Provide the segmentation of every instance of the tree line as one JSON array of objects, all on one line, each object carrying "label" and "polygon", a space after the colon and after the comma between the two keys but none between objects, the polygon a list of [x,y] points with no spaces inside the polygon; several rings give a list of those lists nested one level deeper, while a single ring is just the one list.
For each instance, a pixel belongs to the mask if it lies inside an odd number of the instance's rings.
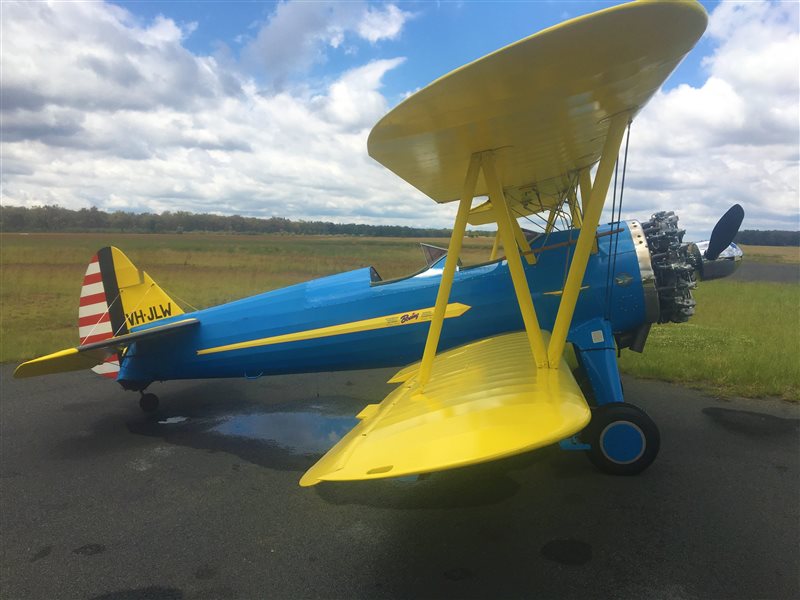
[{"label": "tree line", "polygon": [[734,240],[738,244],[769,246],[800,246],[800,231],[766,230],[744,230],[738,232]]},{"label": "tree line", "polygon": [[[318,221],[294,221],[279,217],[262,218],[218,215],[182,211],[158,213],[134,213],[119,211],[109,213],[95,208],[73,210],[54,205],[30,207],[0,206],[0,232],[96,232],[152,233],[214,232],[252,234],[349,235],[384,237],[448,237],[451,229],[419,228],[391,225],[341,224]],[[736,235],[735,242],[747,245],[782,246],[800,246],[800,231],[763,230],[743,230]],[[471,231],[469,235],[493,235],[493,232]]]},{"label": "tree line", "polygon": [[[152,233],[213,232],[251,234],[351,235],[385,237],[446,237],[450,235],[451,229],[419,228],[391,225],[340,224],[318,221],[294,221],[279,217],[262,218],[193,213],[185,211],[155,213],[107,212],[95,208],[73,210],[54,205],[30,207],[0,206],[0,229],[4,232],[97,232]],[[484,232],[473,232],[480,236]]]}]

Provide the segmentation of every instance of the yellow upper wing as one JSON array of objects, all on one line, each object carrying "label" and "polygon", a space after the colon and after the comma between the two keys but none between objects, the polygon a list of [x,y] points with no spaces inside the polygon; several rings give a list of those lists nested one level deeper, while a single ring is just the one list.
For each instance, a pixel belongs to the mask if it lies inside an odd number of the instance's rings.
[{"label": "yellow upper wing", "polygon": [[304,475],[300,482],[305,487],[326,479],[333,481],[372,479],[422,473],[483,462],[538,448],[565,438],[583,429],[590,419],[590,411],[578,386],[564,360],[558,370],[536,368],[525,333],[521,332],[481,340],[451,350],[436,356],[430,381],[421,392],[416,381],[416,366],[404,369],[391,381],[403,383],[380,404],[368,405],[359,415],[361,422]]},{"label": "yellow upper wing", "polygon": [[[368,140],[369,155],[439,203],[458,199],[472,153],[496,149],[501,180],[516,211],[528,213],[549,208],[574,181],[575,173],[599,160],[610,116],[629,110],[632,117],[652,96],[700,37],[708,20],[703,7],[695,1],[651,0],[620,5],[559,24],[501,49],[444,76],[399,104],[374,127]],[[487,194],[486,184],[480,178],[475,196]],[[475,225],[485,221],[478,213],[469,220]]]}]

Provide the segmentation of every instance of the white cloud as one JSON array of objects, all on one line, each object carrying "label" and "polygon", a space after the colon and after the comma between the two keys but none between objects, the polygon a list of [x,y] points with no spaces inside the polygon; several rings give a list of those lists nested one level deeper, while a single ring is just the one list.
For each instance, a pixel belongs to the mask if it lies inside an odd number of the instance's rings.
[{"label": "white cloud", "polygon": [[699,88],[684,84],[665,92],[658,93],[635,122],[632,129],[630,162],[625,203],[637,212],[669,208],[678,211],[689,238],[707,237],[716,221],[732,203],[741,203],[747,212],[743,228],[760,229],[798,229],[800,209],[798,155],[800,144],[800,39],[798,35],[798,5],[794,3],[762,2],[721,3],[711,15],[708,33],[717,44],[713,53],[703,60],[709,76]]},{"label": "white cloud", "polygon": [[170,20],[159,18],[147,27],[140,27],[126,11],[114,6],[89,3],[69,3],[69,7],[43,3],[4,3],[2,25],[3,49],[3,110],[18,108],[35,110],[48,105],[73,108],[80,111],[125,109],[146,110],[157,105],[187,108],[212,96],[236,92],[237,82],[216,68],[214,59],[195,57],[180,44],[191,29],[183,30]]},{"label": "white cloud", "polygon": [[387,110],[386,98],[378,91],[383,74],[404,62],[403,57],[386,60],[378,60],[346,73],[329,87],[326,95],[315,99],[315,104],[322,107],[331,120],[351,129],[360,129],[369,128],[377,122]]},{"label": "white cloud", "polygon": [[405,23],[413,14],[401,10],[394,5],[386,5],[383,10],[368,7],[364,13],[357,27],[358,34],[363,38],[373,43],[385,39],[393,39],[397,38]]},{"label": "white cloud", "polygon": [[[59,3],[4,5],[3,34],[3,203],[24,205],[53,204],[76,208],[94,205],[111,210],[125,208],[143,211],[184,210],[343,221],[412,223],[427,202],[417,193],[411,204],[399,201],[413,192],[366,156],[366,138],[370,127],[389,108],[380,90],[382,77],[404,59],[375,60],[345,73],[314,95],[303,88],[266,93],[250,78],[234,74],[211,58],[192,55],[182,44],[187,32],[163,17],[143,26],[118,7],[96,3]],[[39,42],[30,42],[32,31]]]},{"label": "white cloud", "polygon": [[291,74],[306,71],[315,64],[326,62],[326,48],[344,48],[345,53],[354,53],[354,46],[345,44],[347,37],[353,35],[373,43],[386,39],[394,39],[398,37],[405,23],[412,15],[390,4],[378,9],[363,1],[341,2],[330,0],[314,2],[284,1],[279,3],[267,21],[259,30],[255,38],[243,50],[244,59],[250,66],[262,70],[262,75],[280,87]]},{"label": "white cloud", "polygon": [[343,40],[344,30],[353,27],[357,21],[360,8],[356,3],[340,3],[332,2],[280,2],[266,23],[260,28],[253,41],[243,49],[243,58],[252,67],[262,69],[269,78],[280,83],[292,72],[308,70],[313,64],[325,61],[324,46],[338,47]]}]

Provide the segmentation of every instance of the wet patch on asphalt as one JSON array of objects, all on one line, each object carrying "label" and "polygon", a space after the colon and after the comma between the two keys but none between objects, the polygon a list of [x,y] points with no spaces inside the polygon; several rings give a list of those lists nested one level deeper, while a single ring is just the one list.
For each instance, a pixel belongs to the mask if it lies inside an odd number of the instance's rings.
[{"label": "wet patch on asphalt", "polygon": [[592,557],[592,546],[585,542],[579,540],[569,539],[557,539],[547,542],[541,549],[541,554],[549,560],[566,565],[583,565],[590,561]]},{"label": "wet patch on asphalt", "polygon": [[[90,431],[79,432],[59,446],[59,458],[80,458],[131,447],[130,439],[120,434],[120,430],[139,436],[160,439],[165,445],[229,454],[247,463],[279,471],[304,472],[359,422],[354,416],[366,405],[364,399],[345,396],[316,397],[266,405],[232,397],[225,403],[173,402],[151,416],[137,414],[124,423],[112,417],[100,418]],[[574,477],[586,471],[586,465],[552,446],[530,453],[477,465],[426,475],[317,485],[314,490],[324,502],[340,505],[350,504],[408,509],[473,507],[496,504],[518,493],[521,487],[512,472],[529,468],[544,469],[550,476]],[[138,472],[149,471],[156,457],[147,454],[129,462],[129,467]],[[232,471],[240,471],[243,464],[236,462],[230,466]],[[163,446],[151,452],[168,450]]]},{"label": "wet patch on asphalt", "polygon": [[131,421],[126,424],[130,433],[163,439],[166,443],[211,451],[227,452],[251,463],[278,470],[305,471],[359,422],[354,416],[363,408],[363,400],[346,397],[329,397],[269,406],[225,407],[208,407],[176,414],[159,414],[151,419]]},{"label": "wet patch on asphalt", "polygon": [[197,568],[194,574],[195,579],[206,580],[211,579],[215,577],[217,573],[217,569],[216,568],[206,564],[204,564]]},{"label": "wet patch on asphalt", "polygon": [[[331,396],[267,405],[248,403],[184,407],[178,412],[160,411],[154,417],[131,420],[126,424],[130,433],[159,438],[168,444],[213,452],[226,452],[248,463],[276,470],[304,472],[359,422],[354,416],[364,408],[365,400],[347,396]],[[510,473],[536,465],[550,472],[570,471],[557,459],[562,453],[554,446],[533,452],[488,463],[426,475],[365,481],[322,483],[313,488],[321,499],[331,504],[344,505],[351,504],[410,509],[471,507],[498,503],[518,493],[521,486]],[[577,471],[585,471],[584,461],[578,461]],[[238,461],[229,467],[234,471],[241,471]]]},{"label": "wet patch on asphalt", "polygon": [[44,558],[50,555],[52,551],[53,547],[52,545],[48,545],[40,548],[37,552],[33,554],[29,560],[30,564]]},{"label": "wet patch on asphalt", "polygon": [[452,581],[460,581],[468,579],[474,576],[474,574],[471,569],[465,568],[453,568],[444,572],[444,577]]},{"label": "wet patch on asphalt", "polygon": [[102,553],[107,549],[103,544],[90,543],[75,549],[72,552],[76,554],[87,556],[91,556]]},{"label": "wet patch on asphalt", "polygon": [[797,433],[800,429],[800,419],[779,417],[763,413],[717,407],[707,407],[702,409],[702,413],[708,416],[727,430],[750,437],[759,438]]},{"label": "wet patch on asphalt", "polygon": [[52,455],[58,459],[78,460],[91,459],[101,455],[119,452],[124,452],[130,448],[130,439],[125,434],[125,428],[117,416],[107,415],[101,417],[88,429],[74,431],[67,437],[55,442],[51,449]]},{"label": "wet patch on asphalt", "polygon": [[65,403],[60,406],[60,410],[71,413],[77,413],[86,412],[92,410],[99,410],[107,402],[100,400],[96,400],[92,401],[77,401]]}]

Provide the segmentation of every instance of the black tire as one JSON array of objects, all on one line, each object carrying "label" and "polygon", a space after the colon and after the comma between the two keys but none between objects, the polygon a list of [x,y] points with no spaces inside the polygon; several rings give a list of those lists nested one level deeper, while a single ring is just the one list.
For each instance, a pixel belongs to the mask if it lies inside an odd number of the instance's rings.
[{"label": "black tire", "polygon": [[158,409],[159,401],[158,397],[154,394],[150,393],[146,393],[141,395],[139,402],[140,407],[142,411],[146,413],[150,413],[154,412]]},{"label": "black tire", "polygon": [[581,440],[590,445],[587,455],[593,464],[602,471],[616,475],[634,475],[643,471],[656,459],[660,446],[660,433],[654,421],[642,410],[635,406],[625,403],[610,403],[592,409],[592,420],[581,435]]}]

